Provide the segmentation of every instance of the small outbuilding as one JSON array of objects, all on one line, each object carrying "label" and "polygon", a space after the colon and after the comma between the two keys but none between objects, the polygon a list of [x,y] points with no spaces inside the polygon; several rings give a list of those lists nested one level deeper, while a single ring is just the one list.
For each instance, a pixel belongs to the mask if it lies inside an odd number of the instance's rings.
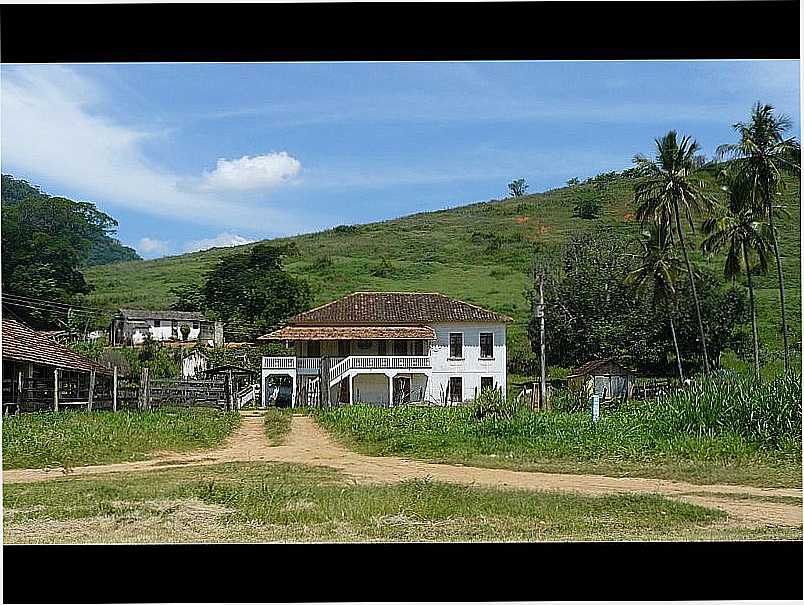
[{"label": "small outbuilding", "polygon": [[569,388],[577,390],[585,389],[590,396],[594,394],[599,395],[603,400],[624,397],[630,397],[632,392],[634,380],[634,373],[612,359],[601,359],[587,362],[575,370],[567,378]]}]

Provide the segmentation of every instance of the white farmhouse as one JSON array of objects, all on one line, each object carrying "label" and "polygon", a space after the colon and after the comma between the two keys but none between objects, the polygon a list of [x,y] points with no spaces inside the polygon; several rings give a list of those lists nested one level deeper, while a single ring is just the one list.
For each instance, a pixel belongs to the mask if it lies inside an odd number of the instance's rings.
[{"label": "white farmhouse", "polygon": [[[158,341],[200,341],[210,344],[219,345],[223,343],[223,327],[221,322],[209,321],[201,312],[192,312],[160,310],[121,309],[112,320],[111,328],[112,344],[116,346],[121,345],[140,345],[148,338]],[[185,340],[182,330],[184,325],[189,331]]]},{"label": "white farmhouse", "polygon": [[506,389],[506,325],[512,319],[492,311],[436,293],[358,292],[291,318],[285,326],[260,339],[286,341],[290,355],[283,357],[262,357],[263,397],[276,390],[271,383],[290,381],[292,388],[291,402],[295,405],[334,405],[340,403],[363,403],[383,405],[417,402],[446,405],[473,399],[484,389]]}]

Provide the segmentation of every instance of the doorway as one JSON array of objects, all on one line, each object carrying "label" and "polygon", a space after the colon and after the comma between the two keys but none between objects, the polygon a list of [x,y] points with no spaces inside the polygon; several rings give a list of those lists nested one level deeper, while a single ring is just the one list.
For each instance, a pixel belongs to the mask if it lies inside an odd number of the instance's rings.
[{"label": "doorway", "polygon": [[393,380],[394,405],[406,404],[410,403],[411,387],[411,378],[408,376],[396,376]]}]

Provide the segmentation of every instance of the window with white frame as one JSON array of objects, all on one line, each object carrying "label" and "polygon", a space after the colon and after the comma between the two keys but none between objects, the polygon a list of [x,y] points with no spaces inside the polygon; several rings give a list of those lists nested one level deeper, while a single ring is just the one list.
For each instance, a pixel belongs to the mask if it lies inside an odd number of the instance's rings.
[{"label": "window with white frame", "polygon": [[494,350],[493,334],[492,332],[480,332],[480,358],[493,358],[493,348]]},{"label": "window with white frame", "polygon": [[449,338],[449,354],[450,358],[459,359],[463,358],[463,333],[450,333]]}]

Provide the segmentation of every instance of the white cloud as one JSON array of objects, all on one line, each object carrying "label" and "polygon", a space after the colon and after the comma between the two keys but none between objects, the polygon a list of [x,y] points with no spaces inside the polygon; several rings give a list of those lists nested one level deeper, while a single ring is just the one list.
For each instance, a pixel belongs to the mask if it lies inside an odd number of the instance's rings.
[{"label": "white cloud", "polygon": [[286,182],[297,176],[301,169],[301,163],[286,152],[282,151],[250,157],[246,156],[234,160],[218,159],[215,170],[204,173],[201,190],[268,190]]},{"label": "white cloud", "polygon": [[136,246],[138,252],[145,258],[155,258],[167,255],[170,251],[172,242],[148,237],[144,237],[139,240]]},{"label": "white cloud", "polygon": [[183,249],[185,253],[209,249],[215,247],[229,247],[247,244],[255,241],[233,233],[227,232],[223,232],[212,238],[191,241],[186,243]]},{"label": "white cloud", "polygon": [[[12,170],[30,179],[45,179],[82,198],[101,202],[108,207],[120,206],[154,215],[225,227],[253,227],[257,221],[273,224],[277,233],[299,231],[300,223],[285,211],[267,207],[258,200],[229,199],[219,191],[202,191],[185,185],[187,181],[198,181],[201,177],[190,178],[155,167],[144,154],[142,147],[144,141],[165,135],[164,131],[153,132],[123,124],[109,118],[103,111],[109,100],[95,82],[66,67],[53,65],[15,66],[2,71],[2,152],[4,171]],[[280,177],[288,172],[286,168],[276,172]]]}]

